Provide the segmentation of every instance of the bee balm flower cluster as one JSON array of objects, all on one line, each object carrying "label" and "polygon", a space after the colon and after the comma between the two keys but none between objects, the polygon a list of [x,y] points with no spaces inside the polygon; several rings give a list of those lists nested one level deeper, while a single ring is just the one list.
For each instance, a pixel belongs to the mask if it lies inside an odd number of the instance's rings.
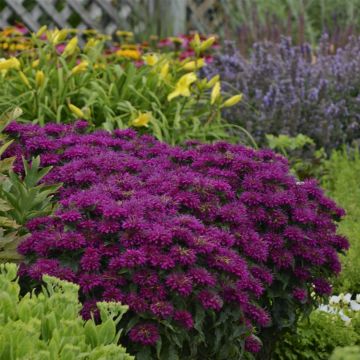
[{"label": "bee balm flower cluster", "polygon": [[346,239],[337,235],[335,221],[343,215],[343,210],[324,195],[314,182],[308,181],[298,184],[290,173],[285,159],[268,150],[256,150],[222,142],[205,146],[192,141],[181,147],[174,147],[158,141],[148,135],[139,136],[132,130],[86,133],[86,123],[78,122],[73,125],[48,124],[44,127],[11,123],[6,132],[18,141],[8,151],[8,155],[17,155],[16,169],[21,172],[21,156],[40,155],[44,166],[53,165],[53,170],[44,178],[48,184],[62,182],[63,186],[59,193],[59,208],[54,216],[33,219],[27,226],[31,234],[18,248],[28,261],[21,267],[21,274],[39,281],[44,273],[80,284],[83,317],[88,318],[99,300],[120,301],[130,307],[129,313],[137,319],[128,333],[130,340],[143,346],[153,345],[168,332],[165,323],[181,332],[207,331],[205,323],[194,317],[199,308],[208,316],[218,317],[225,311],[238,311],[236,326],[244,325],[242,336],[249,350],[256,351],[259,347],[251,334],[253,328],[267,326],[272,320],[268,310],[262,307],[261,298],[272,296],[270,290],[282,275],[288,276],[286,289],[293,302],[299,304],[310,301],[310,292],[314,291],[321,295],[328,294],[331,290],[326,278],[341,270],[337,252],[348,247]]}]

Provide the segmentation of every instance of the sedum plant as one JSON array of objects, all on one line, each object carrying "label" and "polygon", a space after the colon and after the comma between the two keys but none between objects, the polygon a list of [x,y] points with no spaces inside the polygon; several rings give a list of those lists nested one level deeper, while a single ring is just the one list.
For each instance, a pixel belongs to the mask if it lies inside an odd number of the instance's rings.
[{"label": "sedum plant", "polygon": [[114,302],[103,302],[97,304],[100,312],[101,323],[96,325],[93,319],[84,321],[78,313],[81,307],[78,298],[78,285],[49,276],[44,275],[43,280],[45,284],[39,294],[29,293],[20,298],[20,288],[17,277],[17,265],[9,263],[0,264],[0,360],[27,360],[31,359],[46,360],[54,359],[65,360],[85,359],[92,360],[134,360],[133,356],[128,355],[125,348],[118,344],[121,332],[116,330],[117,325],[128,307]]}]

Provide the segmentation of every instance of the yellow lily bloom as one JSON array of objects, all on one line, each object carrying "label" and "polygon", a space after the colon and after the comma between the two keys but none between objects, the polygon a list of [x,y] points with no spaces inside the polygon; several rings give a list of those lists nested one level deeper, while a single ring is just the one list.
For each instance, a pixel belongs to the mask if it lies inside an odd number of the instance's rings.
[{"label": "yellow lily bloom", "polygon": [[69,102],[68,106],[71,112],[75,115],[80,118],[84,118],[86,117],[82,110],[76,106],[70,103]]},{"label": "yellow lily bloom", "polygon": [[175,86],[175,90],[168,95],[167,100],[170,101],[175,98],[179,96],[182,96],[189,97],[191,93],[189,88],[191,84],[197,80],[197,77],[195,73],[191,72],[182,76],[178,81]]},{"label": "yellow lily bloom", "polygon": [[35,81],[36,85],[38,88],[42,86],[44,83],[45,79],[45,75],[43,71],[39,70],[36,73],[35,77]]},{"label": "yellow lily bloom", "polygon": [[155,54],[148,54],[144,56],[143,57],[143,58],[146,64],[150,66],[154,66],[158,61],[159,59],[157,55]]},{"label": "yellow lily bloom", "polygon": [[234,96],[233,96],[228,99],[224,102],[222,106],[225,107],[230,107],[236,104],[242,100],[243,96],[243,94],[239,94]]},{"label": "yellow lily bloom", "polygon": [[19,60],[14,57],[12,57],[10,58],[0,62],[0,70],[5,70],[14,69],[19,70],[20,68],[20,64]]},{"label": "yellow lily bloom", "polygon": [[194,61],[192,61],[185,63],[182,67],[182,69],[189,71],[193,71],[199,69],[205,65],[206,64],[204,59],[202,58],[198,59]]},{"label": "yellow lily bloom", "polygon": [[20,70],[19,75],[20,77],[23,82],[27,87],[31,89],[31,86],[29,81],[25,74],[21,71]]},{"label": "yellow lily bloom", "polygon": [[213,105],[219,97],[220,96],[221,88],[220,81],[216,82],[212,90],[211,95],[211,105]]},{"label": "yellow lily bloom", "polygon": [[73,75],[86,71],[89,65],[88,61],[82,61],[71,70],[71,74]]},{"label": "yellow lily bloom", "polygon": [[145,113],[139,113],[139,116],[131,121],[130,125],[134,126],[135,127],[148,127],[148,123],[151,121],[152,117],[152,116],[151,112],[147,112]]},{"label": "yellow lily bloom", "polygon": [[216,75],[210,79],[207,83],[207,87],[210,88],[214,86],[215,84],[215,83],[219,82],[220,78],[220,76],[218,75]]},{"label": "yellow lily bloom", "polygon": [[69,41],[64,50],[62,54],[62,56],[66,57],[72,55],[76,50],[78,42],[78,38],[75,36]]}]

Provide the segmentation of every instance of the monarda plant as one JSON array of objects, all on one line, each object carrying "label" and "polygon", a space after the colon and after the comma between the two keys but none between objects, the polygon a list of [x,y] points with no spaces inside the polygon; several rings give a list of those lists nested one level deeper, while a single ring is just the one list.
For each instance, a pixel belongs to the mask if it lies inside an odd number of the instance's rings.
[{"label": "monarda plant", "polygon": [[[53,169],[43,180],[49,184],[63,182],[58,194],[59,207],[55,215],[33,219],[27,225],[31,235],[17,248],[26,259],[20,270],[20,275],[36,284],[45,273],[80,284],[80,298],[83,304],[82,315],[86,318],[97,314],[96,301],[120,301],[131,308],[119,324],[127,331],[123,341],[129,351],[141,359],[238,359],[259,351],[261,347],[260,336],[267,350],[268,332],[273,343],[277,332],[294,324],[299,312],[309,310],[318,304],[320,297],[330,293],[329,277],[341,270],[337,252],[347,249],[347,240],[337,235],[335,221],[343,215],[343,210],[325,196],[314,181],[297,182],[290,172],[285,159],[269,150],[256,150],[222,142],[208,146],[189,141],[183,148],[169,146],[148,135],[138,136],[133,130],[99,131],[90,134],[84,133],[87,124],[79,121],[73,125],[48,124],[43,128],[33,125],[9,124],[7,134],[17,140],[7,152],[9,156],[40,156],[43,166],[53,165]],[[16,161],[15,169],[22,172],[22,161]],[[260,358],[265,359],[272,351],[262,352]]]}]

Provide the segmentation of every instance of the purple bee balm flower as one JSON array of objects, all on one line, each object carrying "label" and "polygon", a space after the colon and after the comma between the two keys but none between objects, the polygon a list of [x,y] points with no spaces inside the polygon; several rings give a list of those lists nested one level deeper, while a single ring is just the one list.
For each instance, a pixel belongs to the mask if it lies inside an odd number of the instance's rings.
[{"label": "purple bee balm flower", "polygon": [[139,324],[135,326],[130,330],[129,335],[130,339],[134,342],[139,343],[143,345],[154,345],[159,339],[159,334],[157,326],[151,323],[142,323],[144,324]]},{"label": "purple bee balm flower", "polygon": [[194,324],[194,322],[191,313],[187,312],[189,311],[181,310],[176,310],[174,313],[174,320],[175,320],[181,324],[181,325],[187,329],[189,329],[193,328]]},{"label": "purple bee balm flower", "polygon": [[292,293],[293,297],[297,300],[301,302],[303,302],[307,300],[308,298],[308,293],[307,289],[299,288],[294,288],[293,292]]},{"label": "purple bee balm flower", "polygon": [[205,290],[202,290],[198,295],[198,299],[202,305],[205,309],[212,309],[216,311],[218,311],[222,308],[223,304],[223,301],[219,295]]},{"label": "purple bee balm flower", "polygon": [[174,310],[174,309],[171,303],[164,301],[158,301],[150,305],[150,311],[155,315],[161,318],[165,318],[169,317],[173,314]]},{"label": "purple bee balm flower", "polygon": [[170,289],[175,291],[179,293],[180,295],[184,296],[188,296],[192,292],[192,288],[193,284],[191,278],[181,273],[175,273],[169,275],[166,280],[166,284]]}]

